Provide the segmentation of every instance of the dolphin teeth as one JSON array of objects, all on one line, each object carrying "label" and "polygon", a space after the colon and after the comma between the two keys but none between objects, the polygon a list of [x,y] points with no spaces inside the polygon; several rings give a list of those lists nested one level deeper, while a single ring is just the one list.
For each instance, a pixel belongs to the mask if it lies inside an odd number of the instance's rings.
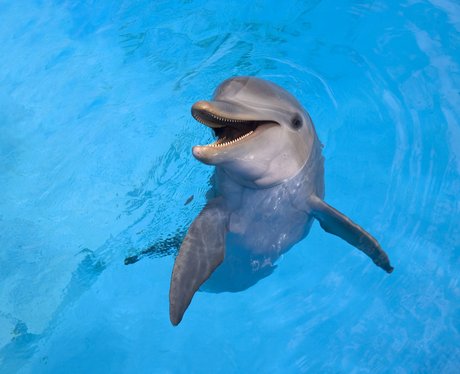
[{"label": "dolphin teeth", "polygon": [[224,147],[228,145],[233,144],[245,138],[250,135],[254,132],[252,129],[251,131],[235,139],[227,141],[223,141],[219,143],[220,142],[218,141],[222,139],[217,140],[216,142],[208,145],[208,146],[213,147]]},{"label": "dolphin teeth", "polygon": [[[227,118],[221,117],[213,113],[208,112],[210,116],[222,122],[233,123],[241,123],[245,122],[244,120],[229,118]],[[202,119],[197,115],[195,115],[195,118],[199,120],[199,118]]]}]

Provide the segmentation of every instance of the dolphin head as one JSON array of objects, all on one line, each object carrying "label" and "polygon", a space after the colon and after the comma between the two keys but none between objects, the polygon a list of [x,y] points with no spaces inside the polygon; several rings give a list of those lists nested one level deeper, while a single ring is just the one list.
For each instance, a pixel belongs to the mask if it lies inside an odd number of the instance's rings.
[{"label": "dolphin head", "polygon": [[295,176],[306,163],[313,147],[316,134],[309,116],[298,101],[280,86],[262,79],[251,77],[235,77],[224,81],[216,88],[211,101],[198,101],[191,108],[192,115],[196,120],[213,129],[217,140],[211,144],[194,146],[192,151],[195,158],[204,163],[221,168],[233,179],[243,185],[255,188],[264,188],[271,187]]}]

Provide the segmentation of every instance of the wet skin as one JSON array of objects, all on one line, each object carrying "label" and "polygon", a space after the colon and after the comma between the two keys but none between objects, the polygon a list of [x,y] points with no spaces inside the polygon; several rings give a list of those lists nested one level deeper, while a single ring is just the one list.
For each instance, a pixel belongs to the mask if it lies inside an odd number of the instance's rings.
[{"label": "wet skin", "polygon": [[306,236],[315,218],[324,230],[340,237],[369,256],[375,264],[390,274],[393,270],[387,255],[372,236],[344,215],[324,202],[324,159],[321,153],[322,148],[309,115],[297,100],[282,88],[270,82],[255,77],[236,77],[227,80],[219,85],[210,101],[199,101],[192,106],[193,117],[214,131],[217,140],[211,144],[194,146],[192,150],[194,157],[206,164],[215,166],[215,187],[214,196],[192,223],[183,241],[173,269],[170,290],[170,318],[173,325],[179,324],[195,293],[200,288],[215,292],[244,290],[272,272],[277,258]]}]

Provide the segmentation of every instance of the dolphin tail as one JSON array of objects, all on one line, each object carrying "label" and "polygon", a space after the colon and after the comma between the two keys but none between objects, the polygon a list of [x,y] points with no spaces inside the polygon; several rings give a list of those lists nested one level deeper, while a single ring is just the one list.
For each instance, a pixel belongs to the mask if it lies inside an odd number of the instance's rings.
[{"label": "dolphin tail", "polygon": [[311,210],[311,214],[319,221],[322,228],[327,232],[340,237],[363,252],[372,259],[373,262],[387,272],[391,273],[394,269],[391,265],[388,257],[376,239],[358,225],[349,219],[349,218],[332,207],[318,197],[313,195],[309,199],[309,206]]},{"label": "dolphin tail", "polygon": [[172,274],[169,297],[170,301],[170,320],[173,325],[178,325],[180,322],[195,293],[199,288],[209,277],[212,273],[223,261],[225,254],[225,240],[226,236],[228,219],[229,215],[221,197],[210,200],[191,225],[183,242],[178,255],[175,261]]}]

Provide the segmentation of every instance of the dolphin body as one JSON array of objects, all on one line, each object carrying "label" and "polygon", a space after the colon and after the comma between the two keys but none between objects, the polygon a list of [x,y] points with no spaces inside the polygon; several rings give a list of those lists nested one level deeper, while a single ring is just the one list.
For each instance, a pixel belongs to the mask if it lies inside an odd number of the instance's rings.
[{"label": "dolphin body", "polygon": [[174,264],[170,288],[170,319],[173,325],[179,324],[196,291],[201,287],[213,291],[236,291],[245,289],[273,271],[276,259],[308,234],[314,218],[325,231],[338,236],[365,253],[378,266],[390,274],[393,270],[388,258],[376,239],[344,215],[323,201],[324,195],[324,159],[321,153],[322,148],[309,115],[295,98],[282,88],[268,81],[253,77],[233,77],[218,85],[211,101],[199,101],[192,106],[192,114],[195,119],[214,130],[217,140],[211,144],[194,146],[192,151],[195,158],[206,164],[215,166],[213,196],[190,226]]}]

